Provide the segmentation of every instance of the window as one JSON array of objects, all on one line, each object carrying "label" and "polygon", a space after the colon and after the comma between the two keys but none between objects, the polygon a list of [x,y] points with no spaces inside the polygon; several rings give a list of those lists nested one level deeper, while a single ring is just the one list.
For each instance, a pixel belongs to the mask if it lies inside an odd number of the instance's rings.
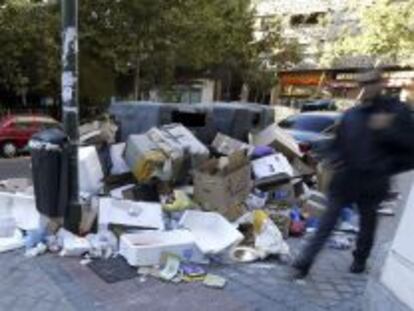
[{"label": "window", "polygon": [[27,118],[19,118],[17,119],[16,119],[12,122],[11,127],[16,129],[23,130],[27,130],[32,128],[33,126],[33,122]]},{"label": "window", "polygon": [[279,124],[282,128],[299,130],[304,131],[308,131],[318,133],[322,132],[331,127],[336,123],[336,119],[322,116],[309,116],[304,115],[300,116],[295,116],[287,119],[283,121]]},{"label": "window", "polygon": [[303,14],[293,15],[290,20],[290,23],[292,27],[293,27],[314,26],[319,25],[324,17],[325,17],[325,13],[321,12],[318,12],[310,14],[307,15]]},{"label": "window", "polygon": [[54,128],[58,128],[61,126],[58,123],[54,122],[42,122],[38,124],[41,129],[49,129]]},{"label": "window", "polygon": [[304,15],[293,15],[291,18],[290,22],[291,26],[298,26],[304,23],[305,17]]},{"label": "window", "polygon": [[205,113],[192,112],[174,111],[172,113],[172,123],[180,123],[185,126],[190,127],[204,127],[206,124],[206,117],[207,117]]}]

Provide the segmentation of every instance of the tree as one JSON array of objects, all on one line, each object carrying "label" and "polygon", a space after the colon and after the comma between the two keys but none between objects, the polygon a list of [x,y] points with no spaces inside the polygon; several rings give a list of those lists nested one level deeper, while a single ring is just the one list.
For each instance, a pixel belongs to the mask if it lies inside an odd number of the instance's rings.
[{"label": "tree", "polygon": [[[80,97],[81,103],[99,104],[104,102],[115,93],[115,80],[119,77],[131,84],[135,99],[140,99],[155,87],[168,88],[184,76],[188,79],[206,77],[223,80],[230,90],[234,80],[256,85],[261,90],[268,89],[274,82],[275,72],[295,54],[291,44],[280,36],[280,25],[274,22],[264,37],[257,39],[254,35],[255,16],[250,0],[106,0],[81,0],[79,4],[79,43]],[[24,103],[26,91],[44,96],[57,95],[60,89],[60,16],[59,3],[47,5],[35,4],[25,0],[9,0],[0,10],[0,85],[21,95]]]},{"label": "tree", "polygon": [[[81,2],[81,53],[93,54],[95,59],[103,59],[105,64],[111,64],[117,74],[130,74],[134,80],[134,97],[138,99],[144,93],[154,86],[168,86],[174,83],[179,73],[185,72],[186,77],[198,77],[205,75],[225,81],[229,88],[235,76],[241,81],[256,83],[259,76],[264,76],[262,63],[272,64],[284,62],[294,54],[291,44],[280,36],[280,24],[270,27],[267,36],[255,41],[254,32],[255,17],[250,0],[182,0],[147,0],[133,1],[121,0],[115,1],[103,0],[98,3],[86,0]],[[255,82],[250,78],[254,75],[257,77]]]},{"label": "tree", "polygon": [[24,105],[27,103],[26,96],[29,93],[36,93],[45,96],[56,96],[56,91],[59,81],[59,49],[57,44],[59,19],[57,17],[55,8],[38,5],[28,5],[27,1],[19,0],[7,1],[0,10],[0,86],[21,96],[21,100]]},{"label": "tree", "polygon": [[281,20],[275,17],[262,22],[262,29],[261,36],[250,45],[251,53],[248,70],[245,73],[245,79],[246,83],[253,87],[256,94],[255,101],[259,102],[263,101],[265,97],[277,84],[277,71],[284,70],[291,68],[301,60],[301,50],[299,45],[296,40],[283,37],[282,32]]},{"label": "tree", "polygon": [[324,55],[324,61],[328,63],[344,55],[363,56],[370,56],[380,60],[390,61],[395,63],[406,64],[414,64],[414,0],[397,1],[389,0],[378,0],[369,6],[362,6],[352,2],[348,11],[354,11],[359,19],[359,23],[357,29],[351,29],[347,28],[343,29],[343,35],[337,40],[326,47]]}]

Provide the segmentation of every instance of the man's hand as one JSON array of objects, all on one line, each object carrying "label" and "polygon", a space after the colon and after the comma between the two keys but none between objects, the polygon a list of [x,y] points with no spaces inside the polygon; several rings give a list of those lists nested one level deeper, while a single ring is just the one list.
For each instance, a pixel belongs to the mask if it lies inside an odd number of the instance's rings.
[{"label": "man's hand", "polygon": [[370,129],[378,130],[388,128],[392,123],[395,117],[395,114],[389,113],[376,113],[370,117],[368,125]]}]

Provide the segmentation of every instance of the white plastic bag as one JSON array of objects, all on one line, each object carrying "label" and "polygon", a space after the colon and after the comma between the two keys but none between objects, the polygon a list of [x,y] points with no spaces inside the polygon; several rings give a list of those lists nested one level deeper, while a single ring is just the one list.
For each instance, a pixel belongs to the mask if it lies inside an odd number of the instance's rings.
[{"label": "white plastic bag", "polygon": [[91,245],[89,241],[85,238],[79,237],[64,229],[60,229],[57,234],[59,241],[62,245],[62,249],[59,256],[75,256],[73,257],[81,256],[86,253],[90,251]]},{"label": "white plastic bag", "polygon": [[289,252],[289,247],[283,239],[282,234],[278,228],[271,219],[267,218],[262,225],[261,232],[256,235],[255,242],[255,247],[260,253],[262,258],[264,258],[271,254],[278,255],[289,255],[290,251]]},{"label": "white plastic bag", "polygon": [[85,237],[89,242],[91,246],[89,253],[93,258],[103,258],[107,259],[113,256],[117,253],[117,249],[118,241],[116,237],[112,232],[108,230],[98,232],[98,234],[90,234]]},{"label": "white plastic bag", "polygon": [[262,259],[266,258],[269,255],[290,255],[290,251],[289,247],[283,238],[282,234],[274,222],[268,217],[267,213],[262,210],[256,210],[246,214],[239,218],[236,222],[237,225],[249,223],[253,224],[254,229],[255,241],[255,248],[259,254]]}]

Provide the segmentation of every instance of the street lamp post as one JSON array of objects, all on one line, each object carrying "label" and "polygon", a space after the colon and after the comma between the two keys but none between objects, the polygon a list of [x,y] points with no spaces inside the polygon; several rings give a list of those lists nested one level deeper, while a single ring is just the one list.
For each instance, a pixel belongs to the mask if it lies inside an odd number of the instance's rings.
[{"label": "street lamp post", "polygon": [[78,232],[81,211],[79,198],[78,165],[78,152],[79,134],[78,125],[79,121],[78,90],[78,18],[78,0],[62,0],[62,38],[63,42],[62,47],[62,76],[61,80],[62,88],[62,112],[64,128],[69,138],[69,167],[68,190],[69,205],[64,216],[64,227],[73,232]]}]

